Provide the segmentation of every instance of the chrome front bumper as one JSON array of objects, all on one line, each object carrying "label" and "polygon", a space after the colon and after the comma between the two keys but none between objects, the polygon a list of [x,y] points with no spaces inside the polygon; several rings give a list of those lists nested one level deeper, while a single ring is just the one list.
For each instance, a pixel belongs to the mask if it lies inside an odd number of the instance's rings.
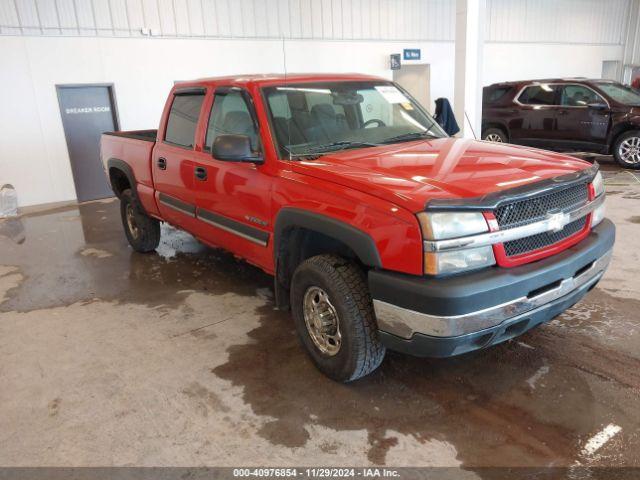
[{"label": "chrome front bumper", "polygon": [[374,299],[373,303],[379,329],[402,338],[410,339],[416,333],[437,337],[450,337],[464,335],[496,326],[512,318],[534,310],[559,299],[581,289],[586,290],[601,278],[611,259],[610,251],[595,261],[572,277],[551,284],[528,295],[494,306],[462,315],[446,316],[432,315],[407,309],[379,300]]}]

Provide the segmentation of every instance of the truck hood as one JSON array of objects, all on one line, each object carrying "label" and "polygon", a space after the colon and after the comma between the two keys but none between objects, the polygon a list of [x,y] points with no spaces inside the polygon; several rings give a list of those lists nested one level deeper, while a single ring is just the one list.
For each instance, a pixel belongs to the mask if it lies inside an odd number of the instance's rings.
[{"label": "truck hood", "polygon": [[591,167],[589,163],[564,155],[536,149],[467,139],[443,138],[343,151],[324,155],[315,160],[304,160],[290,164],[293,171],[364,192],[391,202],[414,212],[423,210],[428,200],[436,199],[481,197],[486,194],[517,187]]}]

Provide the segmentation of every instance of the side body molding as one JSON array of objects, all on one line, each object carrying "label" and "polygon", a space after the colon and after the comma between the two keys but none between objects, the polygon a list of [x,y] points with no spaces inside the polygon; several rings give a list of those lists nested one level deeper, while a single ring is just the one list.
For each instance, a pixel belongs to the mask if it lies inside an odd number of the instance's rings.
[{"label": "side body molding", "polygon": [[274,231],[274,253],[277,265],[278,246],[283,232],[290,227],[300,227],[329,236],[347,245],[359,258],[367,266],[382,268],[382,263],[374,241],[368,234],[348,224],[327,216],[312,212],[295,208],[286,207],[281,209],[277,216]]}]

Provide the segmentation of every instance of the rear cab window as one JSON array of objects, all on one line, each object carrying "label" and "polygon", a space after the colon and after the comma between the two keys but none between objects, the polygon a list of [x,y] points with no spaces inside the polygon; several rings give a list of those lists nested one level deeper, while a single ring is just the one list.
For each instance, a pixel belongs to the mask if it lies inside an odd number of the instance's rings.
[{"label": "rear cab window", "polygon": [[195,133],[200,113],[205,95],[205,89],[194,89],[187,92],[175,92],[168,118],[164,137],[164,141],[170,144],[186,148],[193,148],[195,141]]}]

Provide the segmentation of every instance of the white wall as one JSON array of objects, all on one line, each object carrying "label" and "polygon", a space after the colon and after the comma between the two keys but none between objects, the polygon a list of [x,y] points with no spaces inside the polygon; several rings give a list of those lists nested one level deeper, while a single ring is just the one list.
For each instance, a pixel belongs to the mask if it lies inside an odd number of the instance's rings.
[{"label": "white wall", "polygon": [[621,60],[623,49],[622,45],[591,45],[569,44],[513,43],[486,43],[484,54],[484,67],[483,84],[487,85],[502,81],[534,79],[576,77],[600,78],[602,73],[602,62],[606,60]]}]

